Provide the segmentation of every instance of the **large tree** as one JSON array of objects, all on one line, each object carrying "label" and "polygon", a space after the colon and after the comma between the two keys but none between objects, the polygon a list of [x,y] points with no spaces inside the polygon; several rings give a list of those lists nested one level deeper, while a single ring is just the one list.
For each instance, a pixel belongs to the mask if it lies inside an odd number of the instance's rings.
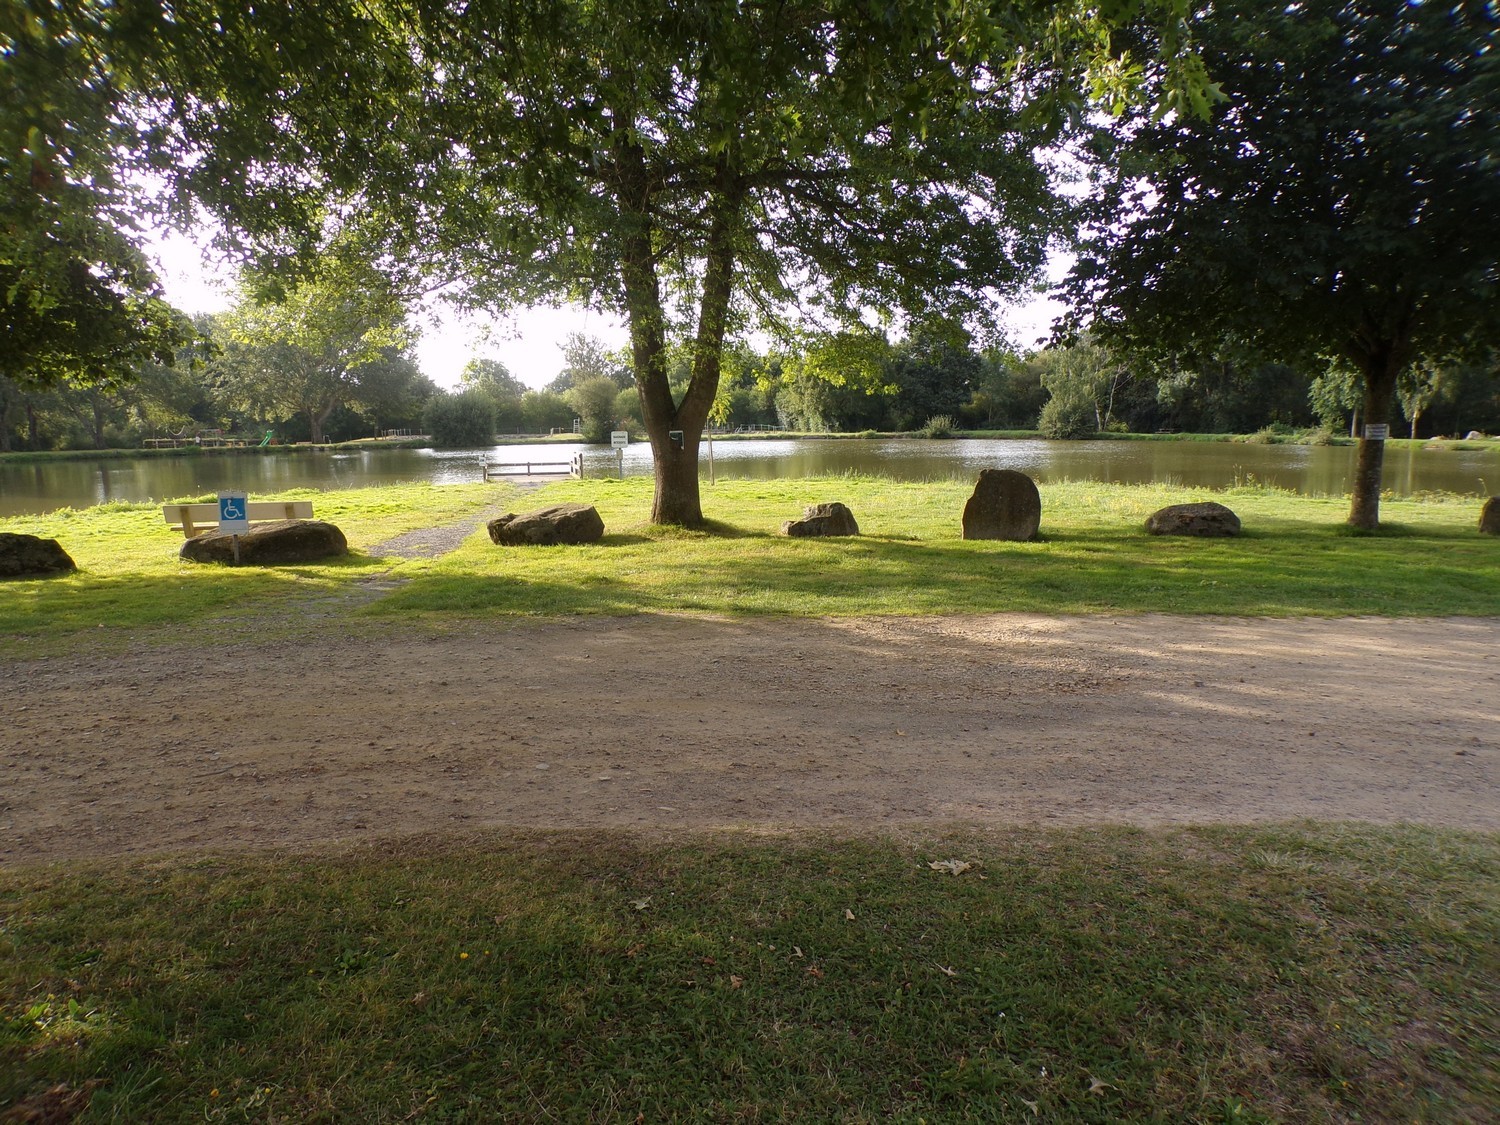
[{"label": "large tree", "polygon": [[[1142,67],[1167,71],[1166,89],[1183,107],[1204,88],[1182,34],[1188,0],[1025,0],[1004,4],[900,4],[847,0],[330,0],[316,5],[177,0],[170,6],[132,5],[112,45],[143,79],[138,114],[157,128],[152,143],[186,194],[211,210],[264,256],[290,258],[316,241],[328,223],[359,224],[392,269],[426,273],[477,308],[570,298],[626,315],[642,412],[655,459],[654,521],[699,524],[698,442],[716,394],[725,339],[752,316],[817,315],[832,323],[879,315],[964,319],[985,312],[994,294],[1014,292],[1037,268],[1056,217],[1046,173],[1034,154],[1095,98],[1118,100],[1137,86]],[[1145,15],[1160,31],[1158,56],[1128,56],[1123,25]],[[669,385],[669,346],[674,339],[690,348],[692,376],[679,397]]]},{"label": "large tree", "polygon": [[632,380],[627,360],[623,362],[619,352],[611,353],[602,340],[585,333],[570,332],[561,345],[564,362],[562,370],[544,389],[554,393],[563,394],[591,380],[603,378],[615,383],[617,390],[629,386]]},{"label": "large tree", "polygon": [[[1493,299],[1500,277],[1500,39],[1495,5],[1478,0],[1420,3],[1405,0],[1308,0],[1268,5],[1255,0],[1215,0],[1195,29],[1209,70],[1228,98],[1211,121],[1177,118],[1128,121],[1109,165],[1108,207],[1071,280],[1072,300],[1101,336],[1141,348],[1211,356],[1227,346],[1308,370],[1335,364],[1358,373],[1365,426],[1387,426],[1400,375],[1420,358],[1469,353],[1500,340]],[[1359,528],[1377,528],[1384,443],[1367,427],[1358,449],[1349,523]]]},{"label": "large tree", "polygon": [[409,340],[400,301],[376,278],[337,268],[319,279],[309,279],[268,299],[249,290],[234,310],[221,317],[222,352],[213,362],[226,398],[262,416],[296,414],[306,416],[313,444],[324,441],[323,426],[337,406],[353,404],[376,408],[391,405],[392,392],[413,382],[417,370],[401,352]]}]

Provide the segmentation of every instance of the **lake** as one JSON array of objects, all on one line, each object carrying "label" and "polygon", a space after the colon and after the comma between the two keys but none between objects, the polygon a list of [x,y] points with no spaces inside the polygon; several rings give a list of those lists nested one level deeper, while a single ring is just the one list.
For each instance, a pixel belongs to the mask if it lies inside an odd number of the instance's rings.
[{"label": "lake", "polygon": [[[718,478],[762,479],[859,473],[908,480],[970,478],[986,467],[1019,469],[1043,484],[1065,480],[1094,480],[1127,483],[1163,482],[1219,488],[1252,481],[1316,496],[1348,495],[1355,448],[1157,441],[929,440],[789,439],[714,442],[713,471]],[[479,481],[483,460],[566,461],[576,452],[584,453],[586,475],[615,475],[616,457],[607,447],[559,444],[496,447],[485,452],[372,448],[355,451],[302,451],[266,454],[64,461],[0,465],[0,515],[18,515],[116,501],[151,501],[238,489],[257,495],[295,488],[338,489],[417,481],[441,484]],[[1387,453],[1384,486],[1396,496],[1438,490],[1477,496],[1500,492],[1500,449],[1460,451],[1436,448],[1399,448]],[[650,475],[650,446],[638,442],[625,451],[626,475]],[[703,478],[709,477],[707,446],[701,455]]]}]

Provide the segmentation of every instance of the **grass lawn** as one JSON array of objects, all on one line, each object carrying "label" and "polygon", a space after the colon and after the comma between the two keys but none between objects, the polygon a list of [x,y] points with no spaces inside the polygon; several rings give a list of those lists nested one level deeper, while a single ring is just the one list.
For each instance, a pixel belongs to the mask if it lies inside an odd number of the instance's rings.
[{"label": "grass lawn", "polygon": [[[184,628],[200,628],[207,642],[212,632],[259,628],[288,602],[333,596],[389,569],[390,564],[369,554],[370,548],[407,531],[457,522],[515,494],[509,485],[433,486],[422,484],[339,491],[293,490],[255,499],[311,499],[315,517],[338,525],[350,542],[350,556],[317,564],[268,568],[235,568],[187,563],[178,558],[183,536],[166,525],[159,504],[110,503],[91,508],[0,519],[0,531],[55,537],[78,565],[78,572],[60,577],[0,582],[0,655],[44,652],[60,644],[116,645],[155,628],[160,636],[181,639]],[[173,499],[213,501],[213,496]]]},{"label": "grass lawn", "polygon": [[[1029,544],[961,540],[960,515],[971,488],[963,482],[904,483],[854,477],[817,480],[731,481],[705,489],[705,511],[714,522],[704,533],[649,526],[650,481],[571,481],[551,486],[535,502],[573,500],[595,503],[606,523],[606,537],[599,546],[569,550],[497,550],[480,534],[371,609],[377,614],[555,614],[678,611],[828,615],[1035,612],[1158,612],[1271,615],[1404,614],[1500,614],[1500,541],[1477,533],[1478,503],[1468,499],[1385,503],[1386,530],[1374,536],[1354,535],[1343,523],[1348,504],[1256,488],[1217,493],[1179,488],[1076,483],[1043,488],[1042,540]],[[1246,532],[1235,540],[1147,536],[1142,526],[1147,515],[1166,504],[1209,497],[1228,504],[1242,517]],[[849,503],[864,533],[857,539],[790,540],[778,534],[782,520],[800,515],[804,504],[835,499]]]},{"label": "grass lawn", "polygon": [[[81,566],[74,576],[0,584],[0,654],[76,644],[108,644],[152,626],[177,639],[186,626],[222,632],[284,624],[308,598],[325,600],[319,617],[395,619],[417,628],[472,617],[656,612],[827,615],[1029,612],[1057,613],[1148,612],[1272,615],[1500,615],[1500,540],[1477,533],[1478,503],[1470,497],[1384,502],[1382,533],[1355,535],[1343,523],[1347,504],[1259,488],[1215,493],[1172,487],[1072,483],[1044,488],[1043,538],[1034,544],[963,541],[958,521],[970,487],[960,482],[902,483],[870,478],[827,479],[723,482],[704,490],[710,528],[692,533],[649,525],[649,479],[564,481],[524,495],[505,485],[426,486],[285,494],[315,499],[315,513],[343,528],[354,550],[348,558],[322,564],[264,569],[196,565],[178,561],[179,536],[165,527],[157,506],[121,504],[1,520],[0,529],[57,537]],[[525,509],[564,500],[596,503],[607,525],[603,542],[584,548],[499,549],[479,530],[460,549],[438,560],[380,558],[371,549],[403,531],[471,518],[489,502]],[[1164,504],[1212,497],[1232,506],[1245,522],[1241,538],[1217,541],[1150,537],[1141,528],[1146,515]],[[851,505],[865,534],[856,539],[790,540],[777,533],[807,503],[836,499]],[[339,599],[374,578],[395,589],[382,599]]]},{"label": "grass lawn", "polygon": [[[657,1120],[946,1121],[1486,1121],[1499,1105],[1500,839],[1450,832],[1305,826],[1296,828],[1034,832],[894,839],[710,837],[664,843],[623,836],[534,836],[393,845],[336,857],[211,860],[0,875],[0,1108],[54,1089],[92,1090],[91,1119],[140,1121]],[[928,866],[951,858],[973,865],[957,876]]]},{"label": "grass lawn", "polygon": [[[0,1120],[303,1121],[1490,1121],[1500,1115],[1500,836],[1450,831],[1308,824],[1266,828],[1023,830],[903,836],[512,834],[391,842],[343,854],[169,857],[154,861],[0,871]],[[1043,488],[1043,540],[1027,544],[961,541],[962,483],[905,484],[852,477],[705,486],[705,533],[649,527],[649,480],[565,482],[522,496],[504,486],[417,486],[310,494],[317,514],[343,528],[355,553],[334,563],[262,570],[184,564],[156,506],[120,505],[0,521],[0,529],[58,537],[82,568],[75,576],[0,584],[0,660],[192,636],[205,644],[283,628],[410,630],[500,616],[659,612],[828,615],[971,612],[1500,615],[1500,542],[1478,534],[1476,500],[1386,501],[1383,533],[1355,536],[1343,526],[1346,504],[1267,491],[1068,484]],[[519,510],[571,499],[597,503],[608,531],[597,547],[496,549],[480,531],[442,559],[380,558],[374,548],[404,531],[467,520],[497,501]],[[1152,539],[1140,525],[1157,506],[1207,497],[1229,504],[1246,524],[1239,540]],[[776,531],[807,502],[846,501],[866,534],[851,540],[787,540]],[[947,859],[972,865],[957,875],[929,866]]]}]

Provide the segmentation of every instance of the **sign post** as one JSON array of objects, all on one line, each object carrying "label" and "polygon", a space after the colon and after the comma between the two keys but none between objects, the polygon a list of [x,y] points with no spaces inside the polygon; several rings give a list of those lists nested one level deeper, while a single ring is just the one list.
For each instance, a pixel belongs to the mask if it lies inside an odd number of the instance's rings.
[{"label": "sign post", "polygon": [[223,491],[218,494],[219,519],[218,526],[219,532],[232,534],[232,547],[235,564],[240,563],[239,536],[249,531],[250,527],[248,515],[248,494],[241,491]]},{"label": "sign post", "polygon": [[1389,424],[1367,424],[1364,429],[1364,436],[1367,440],[1374,441],[1385,441],[1389,439]]},{"label": "sign post", "polygon": [[611,431],[611,445],[616,450],[619,478],[624,479],[623,462],[624,449],[629,443],[629,431]]}]

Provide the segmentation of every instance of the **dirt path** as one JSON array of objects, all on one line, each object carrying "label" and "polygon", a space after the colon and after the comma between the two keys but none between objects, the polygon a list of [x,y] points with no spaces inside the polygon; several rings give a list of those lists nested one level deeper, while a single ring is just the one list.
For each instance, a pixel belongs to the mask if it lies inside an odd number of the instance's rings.
[{"label": "dirt path", "polygon": [[1262,620],[1164,617],[1056,618],[1005,615],[973,618],[828,621],[646,617],[510,625],[437,639],[338,638],[205,649],[145,648],[120,656],[0,664],[8,711],[0,736],[0,865],[165,851],[317,846],[389,835],[495,827],[677,827],[841,825],[869,828],[915,821],[996,824],[1251,822],[1304,817],[1500,828],[1500,620]]}]

